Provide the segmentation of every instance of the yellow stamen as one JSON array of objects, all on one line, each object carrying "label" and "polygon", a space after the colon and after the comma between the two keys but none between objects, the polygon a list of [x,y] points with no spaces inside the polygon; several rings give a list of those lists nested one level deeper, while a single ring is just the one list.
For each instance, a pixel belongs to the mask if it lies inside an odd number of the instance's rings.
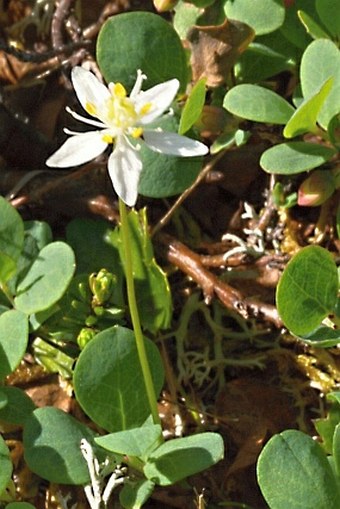
[{"label": "yellow stamen", "polygon": [[92,116],[96,116],[97,112],[97,108],[96,107],[93,103],[87,102],[85,108],[86,111]]},{"label": "yellow stamen", "polygon": [[152,106],[152,103],[145,103],[147,104],[143,105],[140,111],[140,114],[143,115],[147,114],[150,110]]},{"label": "yellow stamen", "polygon": [[113,143],[113,138],[112,136],[108,134],[104,134],[102,137],[102,140],[105,142],[109,144]]},{"label": "yellow stamen", "polygon": [[120,83],[115,83],[113,89],[113,94],[118,97],[121,98],[123,98],[127,96],[127,93],[125,87]]},{"label": "yellow stamen", "polygon": [[134,128],[131,133],[131,136],[136,139],[142,136],[143,132],[143,128],[139,127],[138,128]]}]

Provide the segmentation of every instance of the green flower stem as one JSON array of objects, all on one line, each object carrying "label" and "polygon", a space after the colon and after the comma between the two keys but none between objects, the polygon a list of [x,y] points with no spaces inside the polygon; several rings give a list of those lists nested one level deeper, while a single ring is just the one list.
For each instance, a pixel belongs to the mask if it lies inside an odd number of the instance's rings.
[{"label": "green flower stem", "polygon": [[145,348],[144,340],[141,327],[135,292],[132,259],[131,254],[130,235],[127,211],[125,203],[119,198],[119,207],[121,223],[122,240],[124,249],[125,265],[125,271],[127,286],[127,292],[129,308],[136,341],[137,350],[145,384],[147,395],[154,424],[160,424],[160,418],[158,413],[157,400],[152,379],[150,368]]}]

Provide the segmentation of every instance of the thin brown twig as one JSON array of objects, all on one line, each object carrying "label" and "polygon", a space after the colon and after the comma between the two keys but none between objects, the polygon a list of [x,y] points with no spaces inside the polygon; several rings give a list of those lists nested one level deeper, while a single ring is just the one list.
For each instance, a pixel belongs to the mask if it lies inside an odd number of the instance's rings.
[{"label": "thin brown twig", "polygon": [[192,185],[183,192],[176,201],[166,213],[160,220],[152,230],[151,235],[153,235],[166,225],[175,211],[186,199],[193,191],[204,179],[216,164],[223,156],[226,153],[222,150],[219,154],[211,160],[205,165]]},{"label": "thin brown twig", "polygon": [[195,281],[202,289],[207,305],[211,301],[214,296],[218,297],[222,304],[229,309],[237,313],[246,319],[253,317],[261,317],[279,328],[283,326],[282,322],[276,310],[275,306],[253,299],[248,298],[239,291],[221,280],[202,265],[199,255],[190,250],[189,248],[176,239],[166,234],[162,234],[158,238],[166,248],[166,254],[169,261]]}]

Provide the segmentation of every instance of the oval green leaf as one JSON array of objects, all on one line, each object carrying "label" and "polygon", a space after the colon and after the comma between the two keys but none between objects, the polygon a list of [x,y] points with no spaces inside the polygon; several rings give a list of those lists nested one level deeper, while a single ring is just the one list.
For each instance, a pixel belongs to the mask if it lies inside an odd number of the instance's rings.
[{"label": "oval green leaf", "polygon": [[36,407],[30,397],[22,390],[16,387],[9,386],[5,386],[1,388],[1,394],[7,398],[7,403],[5,407],[0,409],[0,419],[8,423],[22,426],[25,420],[29,417]]},{"label": "oval green leaf", "polygon": [[326,39],[320,39],[311,43],[305,51],[302,57],[300,71],[301,85],[304,98],[307,99],[313,96],[329,78],[333,78],[334,82],[333,86],[320,111],[318,117],[319,124],[326,130],[330,121],[340,110],[340,52],[336,45],[331,41]]},{"label": "oval green leaf", "polygon": [[226,95],[223,102],[223,107],[235,115],[249,120],[277,124],[286,124],[294,113],[294,108],[282,97],[268,89],[256,85],[248,84],[241,84],[231,89]]},{"label": "oval green leaf", "polygon": [[[203,157],[180,157],[161,154],[153,151],[143,144],[140,152],[143,163],[143,167],[139,184],[139,191],[142,195],[154,198],[159,198],[172,196],[181,193],[194,182],[202,167]],[[157,122],[157,126],[167,131],[178,132],[178,120],[174,117],[165,117]]]},{"label": "oval green leaf", "polygon": [[97,42],[97,61],[101,71],[107,82],[122,82],[127,89],[131,89],[136,81],[138,68],[147,76],[146,88],[150,88],[155,85],[176,77],[180,81],[181,89],[185,88],[187,81],[187,65],[183,47],[177,34],[170,24],[158,15],[147,12],[130,12],[116,15],[108,19],[104,24],[99,34]]},{"label": "oval green leaf", "polygon": [[271,438],[260,454],[257,466],[257,478],[263,495],[271,509],[338,509],[339,489],[326,455],[319,444],[310,437],[299,431],[293,430],[287,430]]},{"label": "oval green leaf", "polygon": [[301,10],[299,10],[297,14],[301,22],[305,28],[308,34],[314,39],[324,38],[328,39],[329,35],[324,31],[318,23],[316,23],[314,19],[305,12]]},{"label": "oval green leaf", "polygon": [[154,449],[157,444],[161,443],[162,437],[162,430],[160,425],[150,425],[118,432],[96,438],[95,441],[99,446],[111,452],[124,455],[135,456],[142,459],[149,452]]},{"label": "oval green leaf", "polygon": [[[106,330],[96,335],[80,354],[74,373],[74,387],[77,400],[87,414],[97,424],[106,430],[113,432],[125,430],[141,426],[151,413],[146,393],[144,381],[139,361],[134,334],[130,329],[116,326]],[[155,344],[145,337],[145,345],[154,384],[155,392],[158,397],[163,384],[163,371],[161,357]]]},{"label": "oval green leaf", "polygon": [[5,490],[11,478],[12,472],[12,463],[9,450],[2,436],[0,436],[0,495]]},{"label": "oval green leaf", "polygon": [[283,24],[285,15],[285,9],[281,0],[226,0],[224,4],[224,8],[227,18],[240,21],[247,24],[253,28],[257,35],[264,34],[272,32],[278,28]]},{"label": "oval green leaf", "polygon": [[89,477],[88,468],[80,449],[81,440],[85,438],[88,442],[93,443],[94,433],[83,424],[61,410],[53,407],[44,407],[36,409],[26,421],[24,429],[23,440],[25,452],[25,460],[32,471],[44,479],[54,483],[69,484],[85,484],[89,482]]},{"label": "oval green leaf", "polygon": [[28,321],[26,315],[20,311],[14,310],[10,310],[0,314],[0,380],[1,380],[14,371],[24,356],[26,350],[28,339]]},{"label": "oval green leaf", "polygon": [[286,138],[290,138],[309,132],[316,132],[317,128],[317,119],[320,111],[332,88],[334,82],[334,78],[330,78],[322,85],[321,89],[301,104],[290,119],[284,129],[283,133]]},{"label": "oval green leaf", "polygon": [[32,504],[25,502],[13,502],[9,504],[7,504],[5,509],[35,509],[35,505],[34,507]]},{"label": "oval green leaf", "polygon": [[309,246],[300,250],[288,263],[282,275],[277,288],[276,297],[278,311],[286,327],[293,333],[299,336],[308,334],[318,327],[326,316],[334,311],[337,299],[338,287],[338,279],[337,268],[331,254],[325,249],[318,246]]},{"label": "oval green leaf", "polygon": [[59,300],[66,290],[71,280],[75,270],[75,259],[74,254],[70,246],[62,242],[53,242],[44,247],[39,253],[23,280],[19,284],[17,288],[17,294],[15,298],[15,307],[27,314],[30,314],[47,309]]},{"label": "oval green leaf", "polygon": [[174,439],[163,444],[154,451],[149,457],[144,469],[144,473],[147,478],[159,485],[163,486],[173,484],[192,475],[207,469],[222,459],[224,455],[224,445],[222,437],[216,433],[207,432],[182,438]]},{"label": "oval green leaf", "polygon": [[262,155],[260,161],[260,165],[266,172],[275,174],[290,175],[301,173],[320,166],[332,158],[337,153],[333,149],[317,144],[297,141],[276,145],[265,151]]}]

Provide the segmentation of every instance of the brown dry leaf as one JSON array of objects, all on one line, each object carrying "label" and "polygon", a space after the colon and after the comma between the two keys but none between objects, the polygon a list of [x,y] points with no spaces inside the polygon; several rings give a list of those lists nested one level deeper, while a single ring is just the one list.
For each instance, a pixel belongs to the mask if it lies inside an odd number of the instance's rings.
[{"label": "brown dry leaf", "polygon": [[207,85],[211,87],[216,87],[221,85],[225,82],[227,77],[238,57],[247,47],[254,38],[255,34],[254,30],[244,23],[238,21],[226,19],[222,25],[201,26],[195,25],[188,34],[188,39],[192,48],[191,62],[194,82],[204,77],[207,79]]}]

